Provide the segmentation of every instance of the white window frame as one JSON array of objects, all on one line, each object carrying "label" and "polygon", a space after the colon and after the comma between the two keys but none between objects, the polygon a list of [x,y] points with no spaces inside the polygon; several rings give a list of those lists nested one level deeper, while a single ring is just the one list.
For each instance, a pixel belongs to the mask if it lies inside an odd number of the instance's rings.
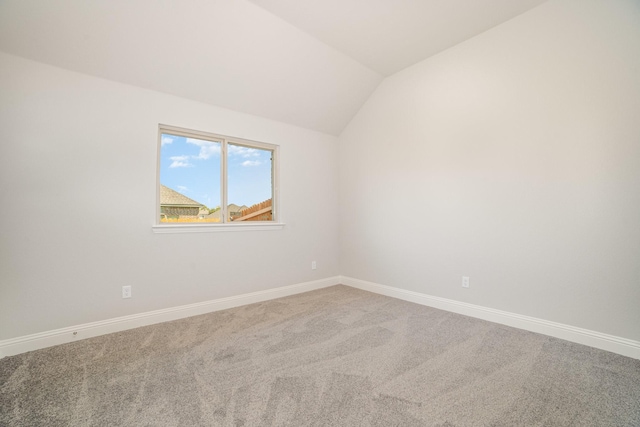
[{"label": "white window frame", "polygon": [[[160,124],[158,128],[158,134],[156,180],[156,199],[155,220],[152,228],[155,233],[179,233],[233,231],[281,230],[285,224],[281,222],[279,203],[279,145],[271,144],[223,135]],[[221,215],[224,221],[220,223],[175,223],[169,224],[160,222],[160,182],[161,140],[163,133],[217,142],[221,142],[221,174],[220,178],[221,192]],[[272,151],[272,221],[226,222],[228,217],[227,184],[227,162],[228,144],[238,145],[249,148],[254,148]]]}]

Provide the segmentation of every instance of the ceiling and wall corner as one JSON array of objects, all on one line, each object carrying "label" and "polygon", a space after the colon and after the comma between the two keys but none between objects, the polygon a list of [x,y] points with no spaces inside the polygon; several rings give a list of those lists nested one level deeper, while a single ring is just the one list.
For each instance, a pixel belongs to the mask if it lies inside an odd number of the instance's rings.
[{"label": "ceiling and wall corner", "polygon": [[255,5],[244,0],[170,1],[141,0],[132,2],[114,1],[55,0],[51,1],[3,1],[0,5],[0,51],[71,70],[275,120],[335,135],[339,133],[382,79],[380,75]]},{"label": "ceiling and wall corner", "polygon": [[2,0],[0,4],[0,51],[71,70],[287,123],[337,136],[344,128],[385,76],[471,37],[540,4],[544,0],[339,0],[312,2],[265,0],[203,0],[159,1],[56,0],[46,1]]},{"label": "ceiling and wall corner", "polygon": [[481,33],[543,3],[548,0],[485,0],[479,1],[457,0],[386,0],[326,0],[310,4],[304,1],[276,0],[249,0],[365,65],[383,76],[388,76]]}]

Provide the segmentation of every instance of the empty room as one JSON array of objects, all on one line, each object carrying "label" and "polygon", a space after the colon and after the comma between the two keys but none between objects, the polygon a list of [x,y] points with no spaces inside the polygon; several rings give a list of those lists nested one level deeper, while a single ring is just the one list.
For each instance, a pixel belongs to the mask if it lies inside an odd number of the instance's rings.
[{"label": "empty room", "polygon": [[0,0],[0,337],[0,426],[640,426],[640,0]]}]

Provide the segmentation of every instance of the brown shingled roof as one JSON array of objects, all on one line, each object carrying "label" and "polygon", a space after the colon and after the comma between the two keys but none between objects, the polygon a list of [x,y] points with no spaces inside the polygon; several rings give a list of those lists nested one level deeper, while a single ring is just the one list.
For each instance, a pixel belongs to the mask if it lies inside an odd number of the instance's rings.
[{"label": "brown shingled roof", "polygon": [[163,206],[175,206],[192,207],[196,206],[199,207],[204,205],[170,188],[160,184],[160,204]]}]

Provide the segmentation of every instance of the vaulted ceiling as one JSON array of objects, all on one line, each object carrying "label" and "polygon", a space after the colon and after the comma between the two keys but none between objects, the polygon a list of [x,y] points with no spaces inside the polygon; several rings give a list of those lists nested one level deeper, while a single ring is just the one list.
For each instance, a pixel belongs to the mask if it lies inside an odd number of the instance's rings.
[{"label": "vaulted ceiling", "polygon": [[383,78],[495,26],[540,4],[546,0],[164,0],[0,0],[0,50],[9,53],[67,69],[264,117],[335,135],[339,134]]}]

